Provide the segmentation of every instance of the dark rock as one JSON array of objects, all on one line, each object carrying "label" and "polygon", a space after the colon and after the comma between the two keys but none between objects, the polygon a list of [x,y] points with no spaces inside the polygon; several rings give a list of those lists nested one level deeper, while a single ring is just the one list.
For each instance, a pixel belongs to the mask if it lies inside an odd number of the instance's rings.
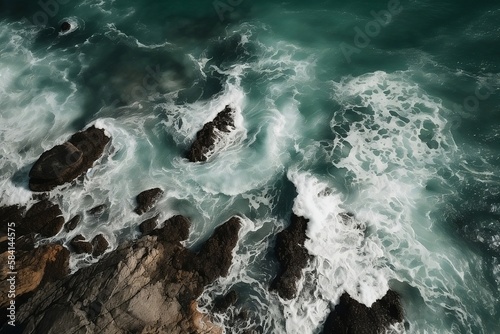
[{"label": "dark rock", "polygon": [[62,33],[69,31],[71,29],[71,25],[70,23],[65,21],[65,22],[62,23],[60,28],[61,32],[64,32]]},{"label": "dark rock", "polygon": [[298,217],[294,214],[292,214],[290,225],[284,230],[277,234],[275,252],[280,265],[280,268],[277,276],[273,281],[271,285],[271,290],[276,290],[281,297],[285,299],[291,299],[295,297],[297,291],[296,282],[300,279],[301,275],[302,269],[305,268],[310,257],[307,251],[304,247],[304,243],[306,239],[306,233],[308,220],[302,217]]},{"label": "dark rock", "polygon": [[169,242],[173,243],[182,241],[187,239],[189,236],[190,221],[186,218],[180,215],[176,215],[164,222],[164,226],[160,229],[153,232],[153,234],[158,235],[160,240],[165,242]]},{"label": "dark rock", "polygon": [[369,307],[362,304],[353,299],[346,292],[341,296],[339,304],[335,306],[334,310],[329,315],[324,325],[323,334],[340,333],[372,334],[383,333],[391,325],[403,321],[403,311],[399,295],[390,289],[383,298],[378,300]]},{"label": "dark rock", "polygon": [[76,215],[67,222],[64,226],[65,231],[68,232],[69,232],[75,229],[81,221],[82,219],[81,215]]},{"label": "dark rock", "polygon": [[134,211],[138,214],[140,215],[146,212],[151,209],[162,196],[164,192],[159,188],[156,188],[148,190],[142,192],[138,195],[136,199],[137,201],[137,206],[135,210]]},{"label": "dark rock", "polygon": [[216,130],[223,132],[230,132],[232,127],[234,129],[234,110],[227,105],[224,110],[218,113],[214,120],[205,124],[201,130],[197,132],[195,141],[193,143],[186,157],[192,162],[202,162],[207,160],[207,154],[214,149],[217,137]]},{"label": "dark rock", "polygon": [[[9,231],[8,228],[14,228],[16,232],[16,237],[20,234],[18,230],[21,222],[23,218],[25,212],[25,208],[18,205],[12,205],[14,206],[0,207],[0,243],[7,242],[8,234]],[[3,246],[0,250],[3,250]]]},{"label": "dark rock", "polygon": [[92,239],[91,243],[93,248],[92,254],[95,258],[101,255],[106,251],[109,246],[109,244],[105,237],[101,234],[99,234]]},{"label": "dark rock", "polygon": [[101,205],[99,205],[93,208],[88,211],[89,214],[96,217],[100,217],[106,210],[107,209],[107,205],[103,204]]},{"label": "dark rock", "polygon": [[33,178],[43,180],[62,180],[68,177],[68,174],[82,163],[83,159],[83,153],[71,143],[67,142],[61,145],[58,145],[43,153],[33,166],[29,174],[30,178]]},{"label": "dark rock", "polygon": [[90,254],[91,253],[93,248],[91,243],[85,240],[87,239],[81,235],[77,235],[70,241],[70,245],[74,252],[78,254],[86,253]]},{"label": "dark rock", "polygon": [[152,231],[156,229],[159,219],[159,215],[157,215],[144,221],[139,225],[139,229],[142,235],[147,235],[151,233]]},{"label": "dark rock", "polygon": [[[157,236],[145,236],[134,242],[129,242],[104,255],[98,263],[81,269],[71,276],[64,277],[61,281],[48,283],[43,289],[39,289],[24,303],[17,305],[16,322],[28,333],[75,333],[79,332],[98,333],[159,333],[180,334],[191,333],[220,334],[222,329],[210,323],[206,316],[199,313],[196,302],[208,281],[206,277],[207,269],[191,266],[193,259],[197,264],[208,259],[217,272],[226,274],[230,264],[226,260],[231,258],[240,225],[238,218],[234,218],[217,229],[202,247],[200,253],[194,253],[180,244],[177,237],[171,242],[161,233]],[[189,223],[185,218],[179,216],[170,218],[166,231],[176,225],[182,229]],[[173,263],[180,263],[183,269],[174,268]]]},{"label": "dark rock", "polygon": [[236,291],[232,290],[230,292],[223,296],[219,297],[214,300],[214,312],[222,313],[222,312],[226,311],[229,307],[234,305],[236,302],[238,298]]},{"label": "dark rock", "polygon": [[228,273],[232,260],[232,251],[238,240],[238,233],[241,226],[240,219],[236,217],[233,217],[222,225],[216,228],[213,234],[202,246],[199,252],[191,264],[194,265],[195,270],[204,278],[205,284],[213,282],[216,278],[221,276],[225,277]]},{"label": "dark rock", "polygon": [[15,247],[17,251],[30,251],[34,249],[35,249],[35,233],[30,233],[28,234],[19,236],[16,240]]},{"label": "dark rock", "polygon": [[19,225],[18,230],[20,234],[38,233],[44,237],[51,237],[57,234],[62,228],[64,224],[64,219],[62,216],[62,212],[57,204],[55,204],[47,200],[43,200],[36,203],[27,211],[25,216]]},{"label": "dark rock", "polygon": [[30,178],[29,185],[32,191],[42,192],[51,190],[58,186],[71,181],[85,173],[102,154],[106,145],[110,139],[105,135],[103,130],[96,128],[93,126],[86,130],[75,134],[65,144],[56,146],[48,151],[44,152],[38,160],[33,166],[29,174]]}]

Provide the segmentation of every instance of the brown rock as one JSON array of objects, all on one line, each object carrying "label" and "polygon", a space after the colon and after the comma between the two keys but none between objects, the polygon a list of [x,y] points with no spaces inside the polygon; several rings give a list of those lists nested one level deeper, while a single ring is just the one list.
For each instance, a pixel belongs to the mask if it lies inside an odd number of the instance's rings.
[{"label": "brown rock", "polygon": [[147,190],[142,192],[138,195],[136,199],[137,201],[137,206],[135,210],[134,211],[138,214],[140,215],[150,210],[162,196],[164,192],[159,188],[155,188],[153,189]]},{"label": "brown rock", "polygon": [[[22,251],[16,252],[16,297],[18,298],[27,293],[34,291],[41,284],[42,280],[49,282],[63,277],[68,274],[69,254],[67,249],[60,245],[56,244],[48,244],[27,252]],[[10,270],[7,266],[1,266],[0,275],[0,291],[9,291],[7,278]],[[9,301],[8,297],[6,293],[0,294],[0,307],[5,307]],[[2,263],[7,263],[8,252],[4,252],[0,256]]]},{"label": "brown rock", "polygon": [[103,130],[96,128],[93,126],[86,130],[75,134],[65,144],[56,146],[48,151],[44,152],[33,166],[29,174],[30,178],[29,185],[31,190],[39,192],[49,191],[60,185],[71,181],[85,173],[102,154],[106,145],[110,139],[105,135]]},{"label": "brown rock", "polygon": [[214,120],[204,125],[202,129],[197,132],[195,141],[193,143],[186,157],[192,162],[202,162],[207,160],[207,154],[215,148],[215,144],[217,137],[216,131],[226,132],[230,132],[232,127],[234,129],[234,110],[227,105],[224,110],[218,113]]},{"label": "brown rock", "polygon": [[95,258],[101,255],[106,251],[109,246],[109,244],[105,237],[101,234],[99,234],[92,239],[91,243],[93,248],[92,254]]},{"label": "brown rock", "polygon": [[89,254],[92,253],[92,244],[84,239],[86,238],[81,235],[77,235],[70,241],[70,245],[74,252],[78,254],[87,253]]},{"label": "brown rock", "polygon": [[280,268],[277,276],[271,284],[271,289],[276,290],[281,297],[285,299],[291,299],[295,297],[297,291],[296,282],[300,279],[302,270],[306,266],[309,259],[309,255],[307,251],[304,247],[304,243],[306,239],[306,233],[308,221],[307,219],[292,214],[290,225],[284,230],[277,234],[275,250],[277,258],[280,264]]}]

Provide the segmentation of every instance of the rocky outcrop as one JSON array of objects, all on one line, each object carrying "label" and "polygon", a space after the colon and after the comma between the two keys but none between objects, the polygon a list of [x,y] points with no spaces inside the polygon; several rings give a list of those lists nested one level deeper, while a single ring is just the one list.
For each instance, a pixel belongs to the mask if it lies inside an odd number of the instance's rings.
[{"label": "rocky outcrop", "polygon": [[64,226],[64,230],[67,232],[69,232],[75,229],[78,225],[81,222],[82,218],[80,215],[76,215],[67,222]]},{"label": "rocky outcrop", "polygon": [[155,230],[158,224],[159,220],[159,215],[157,215],[144,221],[139,225],[139,231],[140,231],[142,235],[146,235],[150,234],[153,230]]},{"label": "rocky outcrop", "polygon": [[297,290],[296,283],[301,277],[301,272],[306,266],[310,257],[307,251],[304,247],[304,243],[306,239],[306,233],[308,221],[307,219],[292,214],[290,225],[278,234],[276,240],[275,253],[280,265],[277,277],[273,281],[270,288],[277,291],[280,296],[285,299],[291,299],[295,297]]},{"label": "rocky outcrop", "polygon": [[217,138],[217,132],[230,132],[233,127],[234,129],[234,110],[227,105],[224,110],[218,113],[214,120],[205,124],[201,130],[197,132],[195,141],[193,143],[186,157],[192,162],[202,162],[207,160],[207,154],[214,149]]},{"label": "rocky outcrop", "polygon": [[98,234],[93,238],[91,242],[92,246],[92,254],[94,257],[98,257],[105,253],[109,246],[109,244],[107,240],[104,236],[103,234]]},{"label": "rocky outcrop", "polygon": [[[11,276],[8,272],[13,271],[18,272],[15,276],[16,282],[16,300],[37,289],[43,281],[50,282],[61,278],[68,274],[69,256],[69,251],[61,245],[55,244],[48,244],[29,251],[21,251],[17,250],[15,254],[16,258],[16,264],[15,268],[10,268],[2,265],[0,272],[0,291],[9,291],[9,283],[6,279]],[[0,308],[5,307],[9,302],[7,293],[0,294]],[[2,263],[7,264],[8,252],[3,252],[0,256]]]},{"label": "rocky outcrop", "polygon": [[226,276],[232,261],[232,251],[238,240],[238,233],[241,226],[240,219],[235,216],[224,224],[216,228],[211,238],[206,241],[195,258],[187,264],[194,265],[195,270],[204,278],[205,285],[214,281],[218,276]]},{"label": "rocky outcrop", "polygon": [[30,190],[39,192],[49,191],[62,184],[70,182],[86,172],[102,154],[106,145],[111,139],[105,135],[103,129],[98,129],[93,126],[86,130],[75,134],[64,144],[58,145],[43,153],[33,166],[29,174],[30,179],[29,184]]},{"label": "rocky outcrop", "polygon": [[[195,301],[207,283],[221,275],[227,274],[232,258],[232,248],[236,243],[240,224],[238,218],[233,218],[218,228],[202,247],[199,252],[193,252],[183,247],[180,242],[189,233],[189,221],[183,217],[177,216],[166,221],[164,227],[154,231],[153,235],[145,236],[137,241],[127,243],[104,255],[100,261],[92,266],[81,269],[73,275],[58,281],[47,284],[18,309],[17,319],[24,333],[164,333],[176,334],[193,333],[222,334],[222,329],[212,324],[205,315],[199,314]],[[181,231],[175,234],[169,233],[177,229]],[[217,267],[210,271],[207,266]],[[205,261],[210,262],[206,267]]]},{"label": "rocky outcrop", "polygon": [[69,244],[72,250],[77,254],[81,254],[85,253],[90,254],[92,251],[92,244],[88,241],[86,239],[83,235],[79,234],[72,239]]},{"label": "rocky outcrop", "polygon": [[64,224],[64,219],[59,205],[53,203],[48,200],[43,200],[34,204],[27,212],[17,227],[18,234],[25,235],[31,233],[38,233],[43,237],[52,237],[59,233]]},{"label": "rocky outcrop", "polygon": [[163,196],[164,192],[159,188],[153,188],[155,189],[150,189],[142,192],[138,195],[136,199],[137,203],[137,206],[134,211],[139,215],[141,215],[146,212],[153,208],[157,201]]},{"label": "rocky outcrop", "polygon": [[346,292],[341,296],[339,304],[335,306],[334,310],[329,315],[324,325],[323,334],[344,333],[371,334],[384,333],[390,325],[403,321],[403,311],[399,295],[390,289],[385,296],[374,303],[369,307],[354,300]]}]

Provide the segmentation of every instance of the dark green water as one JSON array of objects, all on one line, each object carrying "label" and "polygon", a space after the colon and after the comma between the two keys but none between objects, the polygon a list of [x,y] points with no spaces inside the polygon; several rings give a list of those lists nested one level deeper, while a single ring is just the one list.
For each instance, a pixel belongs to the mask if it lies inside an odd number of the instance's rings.
[{"label": "dark green water", "polygon": [[[32,201],[27,186],[27,170],[43,151],[65,140],[71,134],[94,122],[112,135],[112,147],[81,184],[52,191],[51,198],[61,202],[66,219],[105,201],[111,207],[105,222],[88,217],[78,229],[55,237],[66,242],[81,232],[89,237],[102,232],[116,245],[121,240],[136,237],[139,218],[130,214],[135,194],[149,187],[162,186],[167,194],[159,206],[164,218],[181,213],[193,219],[193,231],[188,244],[194,246],[234,213],[243,216],[244,224],[231,273],[203,294],[199,305],[209,308],[213,295],[235,287],[243,297],[231,312],[250,309],[250,319],[235,332],[254,326],[262,333],[319,333],[329,309],[345,290],[362,303],[371,304],[391,287],[402,295],[407,321],[394,332],[423,333],[500,333],[500,60],[500,3],[493,1],[253,1],[245,0],[144,2],[130,1],[58,1],[37,2],[1,0],[0,13],[0,205]],[[266,290],[277,269],[270,252],[274,234],[287,224],[291,210],[310,219],[308,250],[315,257],[306,270],[297,299],[285,302]],[[183,157],[198,130],[228,103],[237,110],[236,129],[206,164],[190,164]],[[338,213],[349,211],[368,228],[364,235],[339,219]],[[58,29],[65,19],[74,29],[62,35]],[[87,263],[85,257],[73,258],[75,269]],[[231,316],[220,316],[218,320],[228,325]]]}]

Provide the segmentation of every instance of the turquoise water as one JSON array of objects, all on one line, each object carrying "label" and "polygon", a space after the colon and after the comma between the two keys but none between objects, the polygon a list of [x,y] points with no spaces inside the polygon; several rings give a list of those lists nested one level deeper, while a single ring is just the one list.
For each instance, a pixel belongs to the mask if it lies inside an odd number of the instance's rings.
[{"label": "turquoise water", "polygon": [[[0,7],[0,204],[31,203],[27,173],[42,151],[65,141],[72,133],[92,124],[105,129],[113,138],[111,147],[82,182],[52,191],[51,198],[61,203],[66,219],[100,204],[109,204],[109,212],[98,220],[85,216],[83,225],[68,234],[62,231],[55,239],[66,242],[79,232],[89,237],[103,232],[115,247],[118,241],[138,237],[137,225],[143,220],[132,213],[135,195],[146,188],[161,186],[167,195],[157,206],[165,219],[177,213],[189,216],[194,224],[187,245],[194,247],[234,213],[243,217],[244,224],[230,275],[209,288],[199,301],[202,308],[208,308],[214,295],[236,288],[242,297],[230,314],[248,308],[250,318],[233,332],[252,327],[263,333],[319,333],[328,312],[344,291],[368,306],[392,287],[402,295],[407,322],[392,331],[411,333],[500,333],[500,93],[498,47],[500,40],[500,5],[492,1],[367,1],[271,2],[246,0],[145,2],[119,1],[43,2],[46,6],[26,1],[2,1]],[[292,211],[310,219],[308,251],[315,256],[304,273],[296,300],[284,301],[266,290],[277,270],[272,253],[273,235],[286,225]],[[228,104],[237,110],[235,131],[221,142],[207,164],[192,164],[183,158],[197,131]],[[74,29],[62,35],[57,29],[64,20],[71,22]],[[343,212],[355,213],[355,221],[345,223],[337,216]],[[91,260],[75,256],[71,260],[75,270]],[[231,314],[216,318],[229,327]],[[358,223],[367,226],[364,234],[359,233]]]}]

